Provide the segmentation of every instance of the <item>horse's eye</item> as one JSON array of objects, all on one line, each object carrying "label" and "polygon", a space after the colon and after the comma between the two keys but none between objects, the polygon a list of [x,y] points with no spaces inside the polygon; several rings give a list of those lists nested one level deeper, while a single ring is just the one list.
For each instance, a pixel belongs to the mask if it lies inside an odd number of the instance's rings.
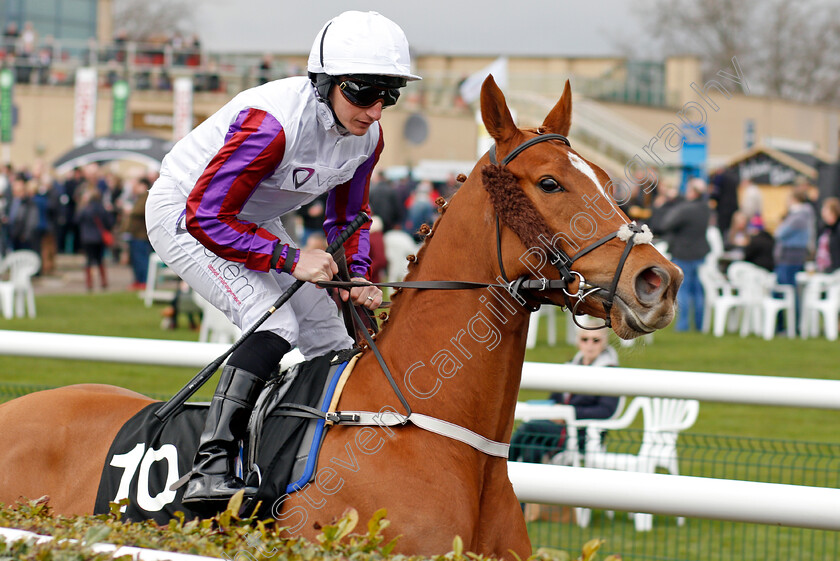
[{"label": "horse's eye", "polygon": [[540,189],[547,193],[551,193],[562,192],[566,189],[561,185],[554,179],[550,177],[545,177],[539,180],[538,185]]}]

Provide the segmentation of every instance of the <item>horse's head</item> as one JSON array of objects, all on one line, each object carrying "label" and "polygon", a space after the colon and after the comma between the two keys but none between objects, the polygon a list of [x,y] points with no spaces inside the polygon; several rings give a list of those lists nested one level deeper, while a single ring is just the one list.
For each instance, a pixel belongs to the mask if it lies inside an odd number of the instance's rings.
[{"label": "horse's head", "polygon": [[548,301],[560,305],[569,305],[578,314],[584,313],[606,319],[620,338],[632,338],[667,326],[673,318],[676,293],[682,280],[682,272],[650,244],[650,232],[630,222],[611,197],[609,177],[602,169],[581,157],[566,140],[571,124],[571,91],[568,81],[561,98],[537,130],[519,129],[514,123],[502,92],[490,75],[483,85],[481,96],[482,117],[486,128],[495,141],[490,163],[482,168],[482,177],[500,224],[500,272],[510,279],[528,278],[524,292],[533,303]]}]

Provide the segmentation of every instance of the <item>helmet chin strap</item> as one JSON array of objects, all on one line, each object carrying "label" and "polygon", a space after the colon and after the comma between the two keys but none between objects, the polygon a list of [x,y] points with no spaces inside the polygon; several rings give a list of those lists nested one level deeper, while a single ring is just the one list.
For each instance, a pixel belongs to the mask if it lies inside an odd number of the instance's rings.
[{"label": "helmet chin strap", "polygon": [[315,91],[317,103],[316,109],[319,119],[326,130],[335,127],[337,132],[343,136],[350,133],[343,125],[338,118],[329,100],[329,92],[333,84],[332,79],[328,74],[316,74],[310,73],[310,79]]}]

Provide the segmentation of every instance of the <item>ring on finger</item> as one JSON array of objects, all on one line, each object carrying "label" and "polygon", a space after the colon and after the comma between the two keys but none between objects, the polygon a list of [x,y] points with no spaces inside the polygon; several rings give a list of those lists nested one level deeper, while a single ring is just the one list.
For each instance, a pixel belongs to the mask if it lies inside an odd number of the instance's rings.
[{"label": "ring on finger", "polygon": [[368,296],[367,299],[367,300],[372,301],[374,301],[374,298],[372,296]]}]

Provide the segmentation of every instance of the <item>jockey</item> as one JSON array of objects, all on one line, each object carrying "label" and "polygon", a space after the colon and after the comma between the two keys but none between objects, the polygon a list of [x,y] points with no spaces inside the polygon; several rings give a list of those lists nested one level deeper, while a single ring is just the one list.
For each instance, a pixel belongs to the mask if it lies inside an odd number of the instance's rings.
[{"label": "jockey", "polygon": [[[314,283],[331,279],[338,269],[331,255],[319,249],[298,249],[279,218],[328,193],[324,228],[330,243],[362,210],[370,214],[368,195],[371,176],[384,146],[379,122],[384,108],[395,104],[407,81],[421,79],[411,73],[408,43],[400,26],[376,12],[347,11],[327,22],[316,36],[308,60],[309,77],[289,77],[243,91],[177,143],[163,161],[160,176],[149,193],[146,216],[149,238],[156,252],[168,266],[244,331],[256,323],[295,279],[308,281],[286,304],[275,312],[230,355],[214,394],[182,503],[226,501],[246,485],[233,473],[233,462],[258,395],[286,352],[296,345],[307,359],[353,346],[333,301]],[[356,281],[369,277],[369,222],[344,244],[349,270]],[[355,287],[341,296],[373,310],[382,303],[382,293],[377,287]]]}]

